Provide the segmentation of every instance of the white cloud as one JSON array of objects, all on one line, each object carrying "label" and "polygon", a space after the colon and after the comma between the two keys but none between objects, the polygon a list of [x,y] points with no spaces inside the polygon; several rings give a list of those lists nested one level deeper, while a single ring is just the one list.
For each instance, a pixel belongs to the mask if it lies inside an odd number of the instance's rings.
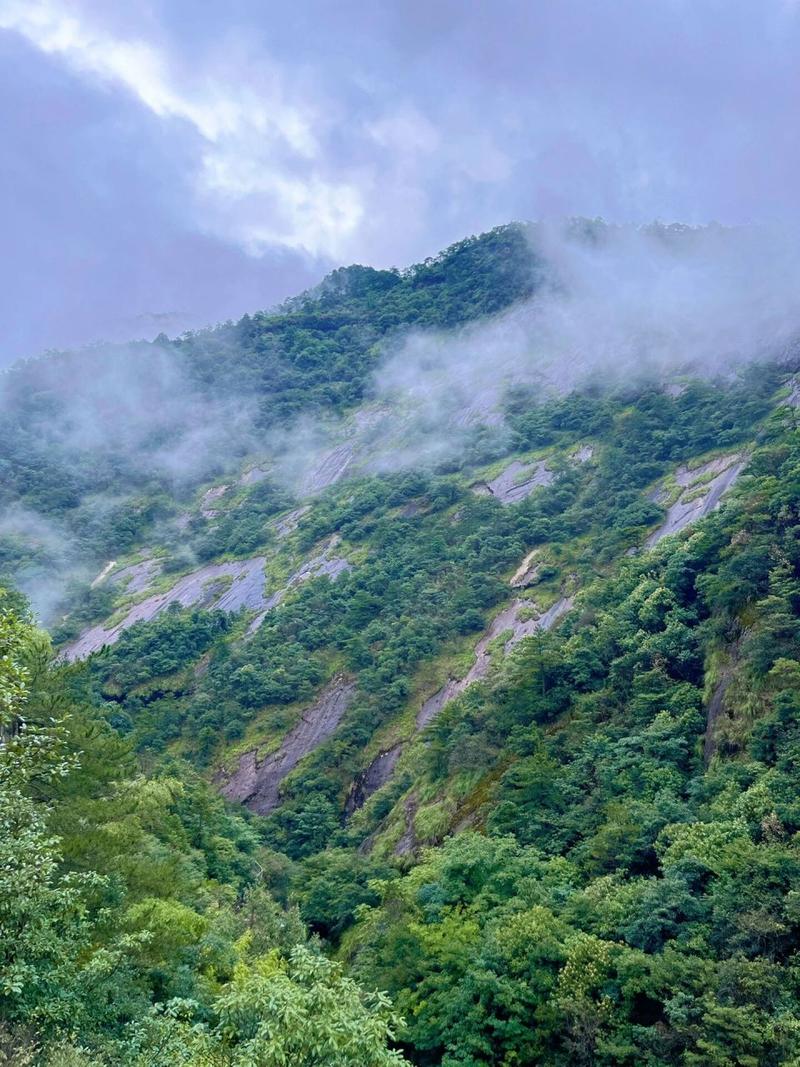
[{"label": "white cloud", "polygon": [[328,173],[316,128],[326,121],[310,101],[288,102],[277,71],[260,61],[258,81],[229,69],[224,76],[181,76],[170,54],[143,39],[123,39],[59,0],[0,0],[0,29],[16,31],[42,51],[60,58],[82,76],[124,88],[158,118],[188,122],[202,141],[196,177],[199,213],[214,233],[236,241],[255,254],[276,244],[338,259],[364,214],[359,188]]},{"label": "white cloud", "polygon": [[429,120],[412,106],[407,105],[391,113],[383,116],[369,125],[368,131],[377,145],[405,156],[418,153],[424,155],[429,154],[440,148],[441,142],[438,132]]}]

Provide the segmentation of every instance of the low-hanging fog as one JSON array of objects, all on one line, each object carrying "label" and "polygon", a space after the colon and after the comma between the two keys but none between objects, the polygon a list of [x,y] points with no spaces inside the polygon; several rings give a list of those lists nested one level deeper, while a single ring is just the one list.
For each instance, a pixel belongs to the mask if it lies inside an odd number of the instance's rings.
[{"label": "low-hanging fog", "polygon": [[765,230],[665,227],[588,227],[575,225],[559,228],[536,228],[536,250],[550,266],[541,290],[530,300],[487,322],[475,323],[454,334],[415,332],[381,366],[376,375],[376,395],[433,416],[447,411],[456,422],[498,409],[509,384],[533,387],[543,395],[573,389],[590,380],[610,387],[645,378],[666,379],[686,373],[702,376],[728,375],[749,361],[779,356],[795,341],[800,325],[800,244],[790,235]]},{"label": "low-hanging fog", "polygon": [[[332,449],[347,445],[346,473],[394,470],[455,460],[477,424],[488,424],[502,437],[504,399],[510,386],[523,387],[534,400],[590,383],[613,388],[642,379],[665,381],[686,375],[728,376],[750,361],[791,354],[800,324],[800,247],[792,233],[761,229],[661,227],[634,228],[572,222],[528,228],[540,282],[532,298],[495,317],[449,332],[415,330],[386,340],[359,418],[306,414],[278,430],[259,429],[257,396],[232,394],[222,373],[218,385],[198,382],[183,352],[169,343],[93,348],[76,353],[43,357],[0,377],[0,414],[11,418],[23,388],[34,416],[24,432],[77,469],[89,464],[105,465],[109,473],[92,507],[116,500],[113,470],[133,472],[143,485],[156,478],[162,489],[184,497],[191,487],[257,460],[297,496],[312,490],[314,470]],[[0,516],[0,534],[39,542],[61,580],[89,578],[79,533],[32,511],[15,508]],[[33,569],[26,590],[46,617],[61,594],[51,572]]]}]

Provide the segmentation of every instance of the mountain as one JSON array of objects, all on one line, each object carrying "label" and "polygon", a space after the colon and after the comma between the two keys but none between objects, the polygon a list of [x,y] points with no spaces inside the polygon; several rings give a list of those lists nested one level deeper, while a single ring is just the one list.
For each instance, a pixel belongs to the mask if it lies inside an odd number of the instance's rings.
[{"label": "mountain", "polygon": [[[715,228],[653,227],[637,231],[574,219],[557,237],[545,227],[514,224],[468,240],[405,272],[345,267],[285,306],[171,340],[48,354],[3,375],[0,563],[5,576],[1,804],[5,830],[0,1048],[15,1062],[273,1064],[788,1064],[800,1057],[797,734],[800,711],[800,470],[797,318],[777,279],[769,302],[750,236]],[[52,634],[53,653],[17,589]]]}]

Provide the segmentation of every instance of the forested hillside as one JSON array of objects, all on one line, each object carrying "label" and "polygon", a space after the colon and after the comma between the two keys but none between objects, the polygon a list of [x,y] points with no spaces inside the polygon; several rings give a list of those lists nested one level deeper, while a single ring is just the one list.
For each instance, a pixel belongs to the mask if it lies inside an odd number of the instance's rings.
[{"label": "forested hillside", "polygon": [[[542,322],[537,301],[560,301],[569,286],[535,227],[505,226],[404,272],[347,267],[281,308],[171,340],[47,355],[9,370],[3,379],[0,568],[7,590],[2,603],[0,806],[2,810],[0,1061],[25,1064],[423,1064],[777,1065],[800,1062],[800,815],[796,748],[800,706],[800,361],[784,332],[737,359],[635,361],[615,370],[596,359],[560,378],[516,354]],[[703,235],[679,226],[647,234],[672,260],[691,254]],[[601,223],[572,222],[567,239],[591,251],[614,237]],[[37,630],[21,590],[51,634]]]}]

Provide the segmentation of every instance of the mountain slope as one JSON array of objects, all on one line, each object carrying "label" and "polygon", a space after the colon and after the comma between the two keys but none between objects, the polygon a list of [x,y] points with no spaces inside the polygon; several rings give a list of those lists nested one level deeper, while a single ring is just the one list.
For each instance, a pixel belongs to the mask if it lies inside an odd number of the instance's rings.
[{"label": "mountain slope", "polygon": [[[210,785],[235,804],[225,816],[254,836],[265,885],[282,904],[290,904],[364,989],[388,989],[406,1020],[397,1037],[413,1063],[786,1063],[800,1054],[794,956],[798,945],[794,736],[800,690],[800,505],[796,357],[778,344],[720,373],[680,361],[601,381],[591,369],[558,386],[507,355],[523,341],[540,299],[559,301],[563,285],[523,228],[509,226],[402,273],[350,268],[277,312],[154,346],[62,355],[12,372],[4,409],[37,448],[6,457],[6,569],[33,592],[66,575],[72,586],[48,603],[61,658],[54,675],[150,773],[189,776],[197,805]],[[126,364],[141,358],[149,389],[127,394]],[[96,387],[64,385],[83,367],[101,367]],[[681,255],[699,237],[657,234]],[[241,895],[256,875],[248,872],[220,879]],[[571,239],[603,243],[604,231],[593,223]],[[167,997],[156,981],[147,997]]]}]

